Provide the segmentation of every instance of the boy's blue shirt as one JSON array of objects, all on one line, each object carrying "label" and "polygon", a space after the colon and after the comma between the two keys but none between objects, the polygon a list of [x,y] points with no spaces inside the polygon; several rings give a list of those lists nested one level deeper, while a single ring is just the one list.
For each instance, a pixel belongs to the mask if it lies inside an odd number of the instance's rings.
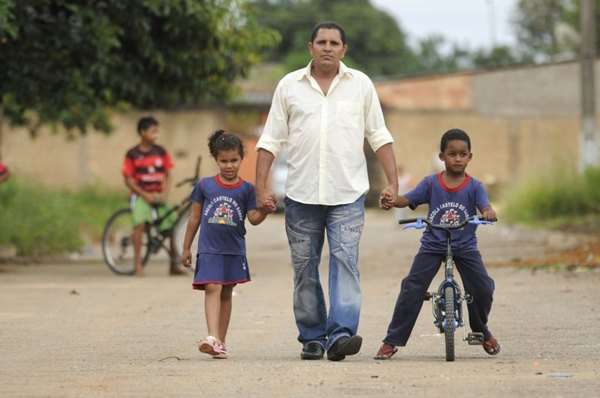
[{"label": "boy's blue shirt", "polygon": [[[458,224],[470,216],[477,214],[477,210],[481,211],[489,206],[488,196],[481,182],[465,173],[465,180],[458,187],[450,188],[446,186],[441,173],[425,177],[415,188],[404,196],[408,199],[410,208],[414,210],[418,206],[422,204],[429,204],[428,219],[435,224],[446,224],[453,225]],[[452,250],[456,252],[465,252],[477,250],[476,225],[468,224],[461,229],[452,231]],[[441,230],[432,229],[428,227],[424,232],[421,241],[421,252],[446,253],[446,233]]]}]

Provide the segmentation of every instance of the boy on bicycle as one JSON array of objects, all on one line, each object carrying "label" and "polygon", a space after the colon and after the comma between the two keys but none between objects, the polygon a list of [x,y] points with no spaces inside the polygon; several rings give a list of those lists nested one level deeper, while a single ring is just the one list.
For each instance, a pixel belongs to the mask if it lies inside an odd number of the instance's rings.
[{"label": "boy on bicycle", "polygon": [[[472,158],[470,137],[463,130],[453,129],[446,132],[441,139],[439,158],[445,163],[445,171],[424,178],[415,189],[398,198],[393,204],[390,196],[380,196],[380,206],[387,210],[393,207],[409,207],[414,210],[418,206],[425,203],[429,205],[428,217],[431,223],[457,225],[479,210],[485,220],[496,221],[496,214],[489,202],[484,186],[465,172],[467,165]],[[437,272],[446,254],[446,236],[444,231],[427,228],[423,234],[421,241],[421,248],[415,257],[409,274],[402,282],[400,291],[386,336],[374,359],[390,359],[397,351],[397,346],[405,346],[421,309],[426,291]],[[472,331],[482,333],[484,337],[483,348],[489,355],[495,355],[500,352],[500,345],[487,327],[488,316],[491,309],[493,292],[495,287],[494,282],[488,275],[477,247],[476,226],[468,224],[463,229],[453,231],[451,244],[455,262],[464,284],[465,290],[474,298],[468,305],[469,321]]]},{"label": "boy on bicycle", "polygon": [[[152,213],[155,208],[158,215],[163,214],[168,210],[165,205],[167,192],[169,185],[169,172],[173,167],[173,163],[169,154],[163,147],[156,144],[159,133],[159,123],[153,116],[139,118],[137,129],[140,139],[140,143],[127,151],[122,168],[125,183],[131,192],[130,205],[132,210],[134,227],[132,235],[134,250],[134,258],[136,274],[141,277],[143,273],[141,254],[142,239],[146,222],[152,222]],[[186,273],[178,266],[177,259],[170,258],[170,274],[174,275]],[[172,226],[173,220],[164,220],[163,225],[166,230]],[[172,216],[177,217],[173,212]],[[175,242],[171,242],[172,247]]]}]

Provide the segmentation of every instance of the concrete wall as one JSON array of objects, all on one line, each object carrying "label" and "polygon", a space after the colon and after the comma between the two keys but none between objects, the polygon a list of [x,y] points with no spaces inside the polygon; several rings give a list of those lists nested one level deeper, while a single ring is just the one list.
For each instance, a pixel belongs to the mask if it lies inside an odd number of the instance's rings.
[{"label": "concrete wall", "polygon": [[578,142],[579,127],[578,120],[572,117],[524,117],[518,118],[488,117],[472,112],[412,112],[388,111],[386,115],[388,126],[393,133],[396,142],[395,149],[397,159],[415,178],[419,179],[435,170],[434,158],[439,151],[440,136],[447,130],[454,127],[464,129],[471,137],[474,157],[469,167],[468,172],[489,184],[505,185],[524,177],[551,169],[557,165],[576,166],[578,157]]},{"label": "concrete wall", "polygon": [[[474,158],[468,171],[488,183],[506,184],[523,177],[550,169],[558,164],[573,167],[578,163],[579,149],[579,93],[578,66],[575,62],[541,66],[503,69],[494,71],[461,73],[375,83],[389,127],[396,139],[395,150],[400,163],[417,179],[433,171],[433,159],[437,154],[441,133],[453,127],[463,128],[472,136]],[[68,140],[63,133],[54,135],[47,130],[42,131],[38,138],[32,141],[25,130],[12,130],[5,126],[2,148],[3,159],[13,171],[50,185],[75,189],[86,183],[99,183],[117,188],[123,188],[120,167],[125,151],[138,141],[135,126],[141,113],[132,112],[127,114],[115,114],[113,120],[116,130],[108,136],[91,132],[88,137]],[[252,182],[254,174],[254,145],[268,109],[268,103],[261,106],[202,109],[173,112],[152,112],[161,122],[161,136],[159,140],[172,154],[176,163],[173,176],[176,181],[192,174],[196,156],[203,155],[202,175],[214,174],[217,170],[207,150],[207,137],[218,127],[244,134],[249,156],[243,164],[242,176]],[[380,167],[370,163],[371,181],[383,183]],[[596,100],[600,103],[600,83]],[[596,66],[600,77],[600,61]]]},{"label": "concrete wall", "polygon": [[[68,139],[64,133],[53,133],[48,129],[42,129],[38,137],[32,140],[26,130],[4,128],[2,153],[3,160],[14,173],[50,186],[72,189],[76,189],[86,184],[98,184],[125,191],[121,174],[122,161],[127,150],[140,141],[136,132],[137,120],[143,115],[152,114],[159,120],[161,131],[158,143],[168,149],[174,159],[173,182],[192,176],[197,156],[203,156],[202,175],[208,175],[216,172],[216,166],[210,156],[207,145],[208,136],[216,129],[226,127],[224,112],[217,109],[174,112],[154,112],[115,114],[112,119],[115,129],[110,135],[91,133],[84,137]],[[186,192],[179,192],[174,197],[181,197]]]}]

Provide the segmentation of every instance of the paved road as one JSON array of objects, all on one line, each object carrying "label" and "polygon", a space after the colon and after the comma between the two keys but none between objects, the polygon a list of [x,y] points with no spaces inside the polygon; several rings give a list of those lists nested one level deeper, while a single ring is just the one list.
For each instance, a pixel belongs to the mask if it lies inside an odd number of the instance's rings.
[{"label": "paved road", "polygon": [[[490,326],[503,345],[503,352],[497,357],[488,357],[481,348],[458,344],[455,364],[443,361],[443,339],[434,332],[430,310],[426,303],[408,346],[388,363],[371,359],[386,329],[400,284],[417,246],[419,232],[401,232],[385,214],[369,211],[361,249],[361,270],[363,290],[363,309],[360,331],[365,340],[361,354],[339,363],[301,361],[291,309],[291,271],[281,217],[276,216],[249,232],[248,240],[253,282],[237,288],[229,342],[231,359],[215,361],[196,352],[195,342],[205,335],[201,294],[191,291],[188,277],[167,277],[165,264],[150,264],[145,279],[114,276],[99,262],[29,266],[0,265],[0,396],[57,397],[105,396],[176,397],[358,396],[363,397],[421,396],[494,397],[516,396],[537,397],[600,397],[600,271],[574,273],[518,270],[514,268],[489,268],[497,286]],[[539,256],[568,243],[571,238],[503,228],[499,225],[480,231],[483,256],[492,262]]]}]

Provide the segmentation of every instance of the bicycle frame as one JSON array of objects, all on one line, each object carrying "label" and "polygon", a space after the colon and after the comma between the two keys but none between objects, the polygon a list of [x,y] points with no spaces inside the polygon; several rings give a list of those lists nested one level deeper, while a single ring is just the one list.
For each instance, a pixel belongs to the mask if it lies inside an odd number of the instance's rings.
[{"label": "bicycle frame", "polygon": [[[158,216],[157,206],[154,206],[152,210],[152,222],[146,222],[145,228],[150,237],[151,252],[156,253],[163,247],[170,255],[172,250],[163,243],[171,237],[173,227],[177,224],[177,220],[172,227],[166,230],[160,230],[159,226],[173,213],[177,213],[179,217],[187,211],[191,206],[191,196],[187,196],[181,203],[172,207],[164,214],[162,216]],[[157,233],[152,233],[153,229]]]},{"label": "bicycle frame", "polygon": [[[170,208],[166,213],[161,216],[158,216],[158,209],[163,203],[158,203],[152,207],[152,222],[147,222],[145,226],[147,232],[150,238],[150,247],[152,253],[157,253],[162,247],[172,256],[171,250],[163,242],[172,236],[172,228],[177,224],[177,220],[169,230],[161,231],[159,227],[171,214],[176,213],[178,214],[178,220],[191,206],[191,194],[186,196],[182,202]],[[202,160],[201,155],[197,159],[194,176],[183,180],[176,184],[176,188],[187,184],[194,186],[199,181],[199,173]],[[153,228],[158,233],[152,234]]]},{"label": "bicycle frame", "polygon": [[451,231],[446,229],[447,237],[447,252],[444,261],[444,279],[440,284],[436,293],[432,294],[432,307],[434,318],[434,325],[443,333],[446,326],[446,314],[442,311],[445,307],[445,302],[444,291],[449,285],[454,291],[456,313],[454,319],[454,328],[465,326],[464,325],[462,306],[463,301],[469,302],[470,296],[467,294],[463,295],[461,287],[454,278],[454,263],[451,245]]},{"label": "bicycle frame", "polygon": [[[442,334],[446,329],[445,298],[444,293],[446,288],[450,286],[454,290],[455,312],[453,329],[464,326],[462,306],[462,302],[472,303],[472,297],[466,293],[464,295],[460,286],[454,277],[454,262],[451,244],[451,231],[462,228],[469,223],[476,224],[493,224],[489,221],[481,220],[475,216],[471,216],[459,224],[453,226],[432,224],[429,220],[420,218],[403,220],[399,220],[399,224],[407,224],[404,229],[411,228],[420,229],[425,228],[426,225],[432,228],[443,230],[446,234],[446,245],[447,249],[444,261],[444,278],[438,288],[437,293],[426,293],[425,300],[431,299],[434,319],[434,324]],[[481,344],[483,336],[476,333],[471,333],[463,339],[470,344]]]}]

